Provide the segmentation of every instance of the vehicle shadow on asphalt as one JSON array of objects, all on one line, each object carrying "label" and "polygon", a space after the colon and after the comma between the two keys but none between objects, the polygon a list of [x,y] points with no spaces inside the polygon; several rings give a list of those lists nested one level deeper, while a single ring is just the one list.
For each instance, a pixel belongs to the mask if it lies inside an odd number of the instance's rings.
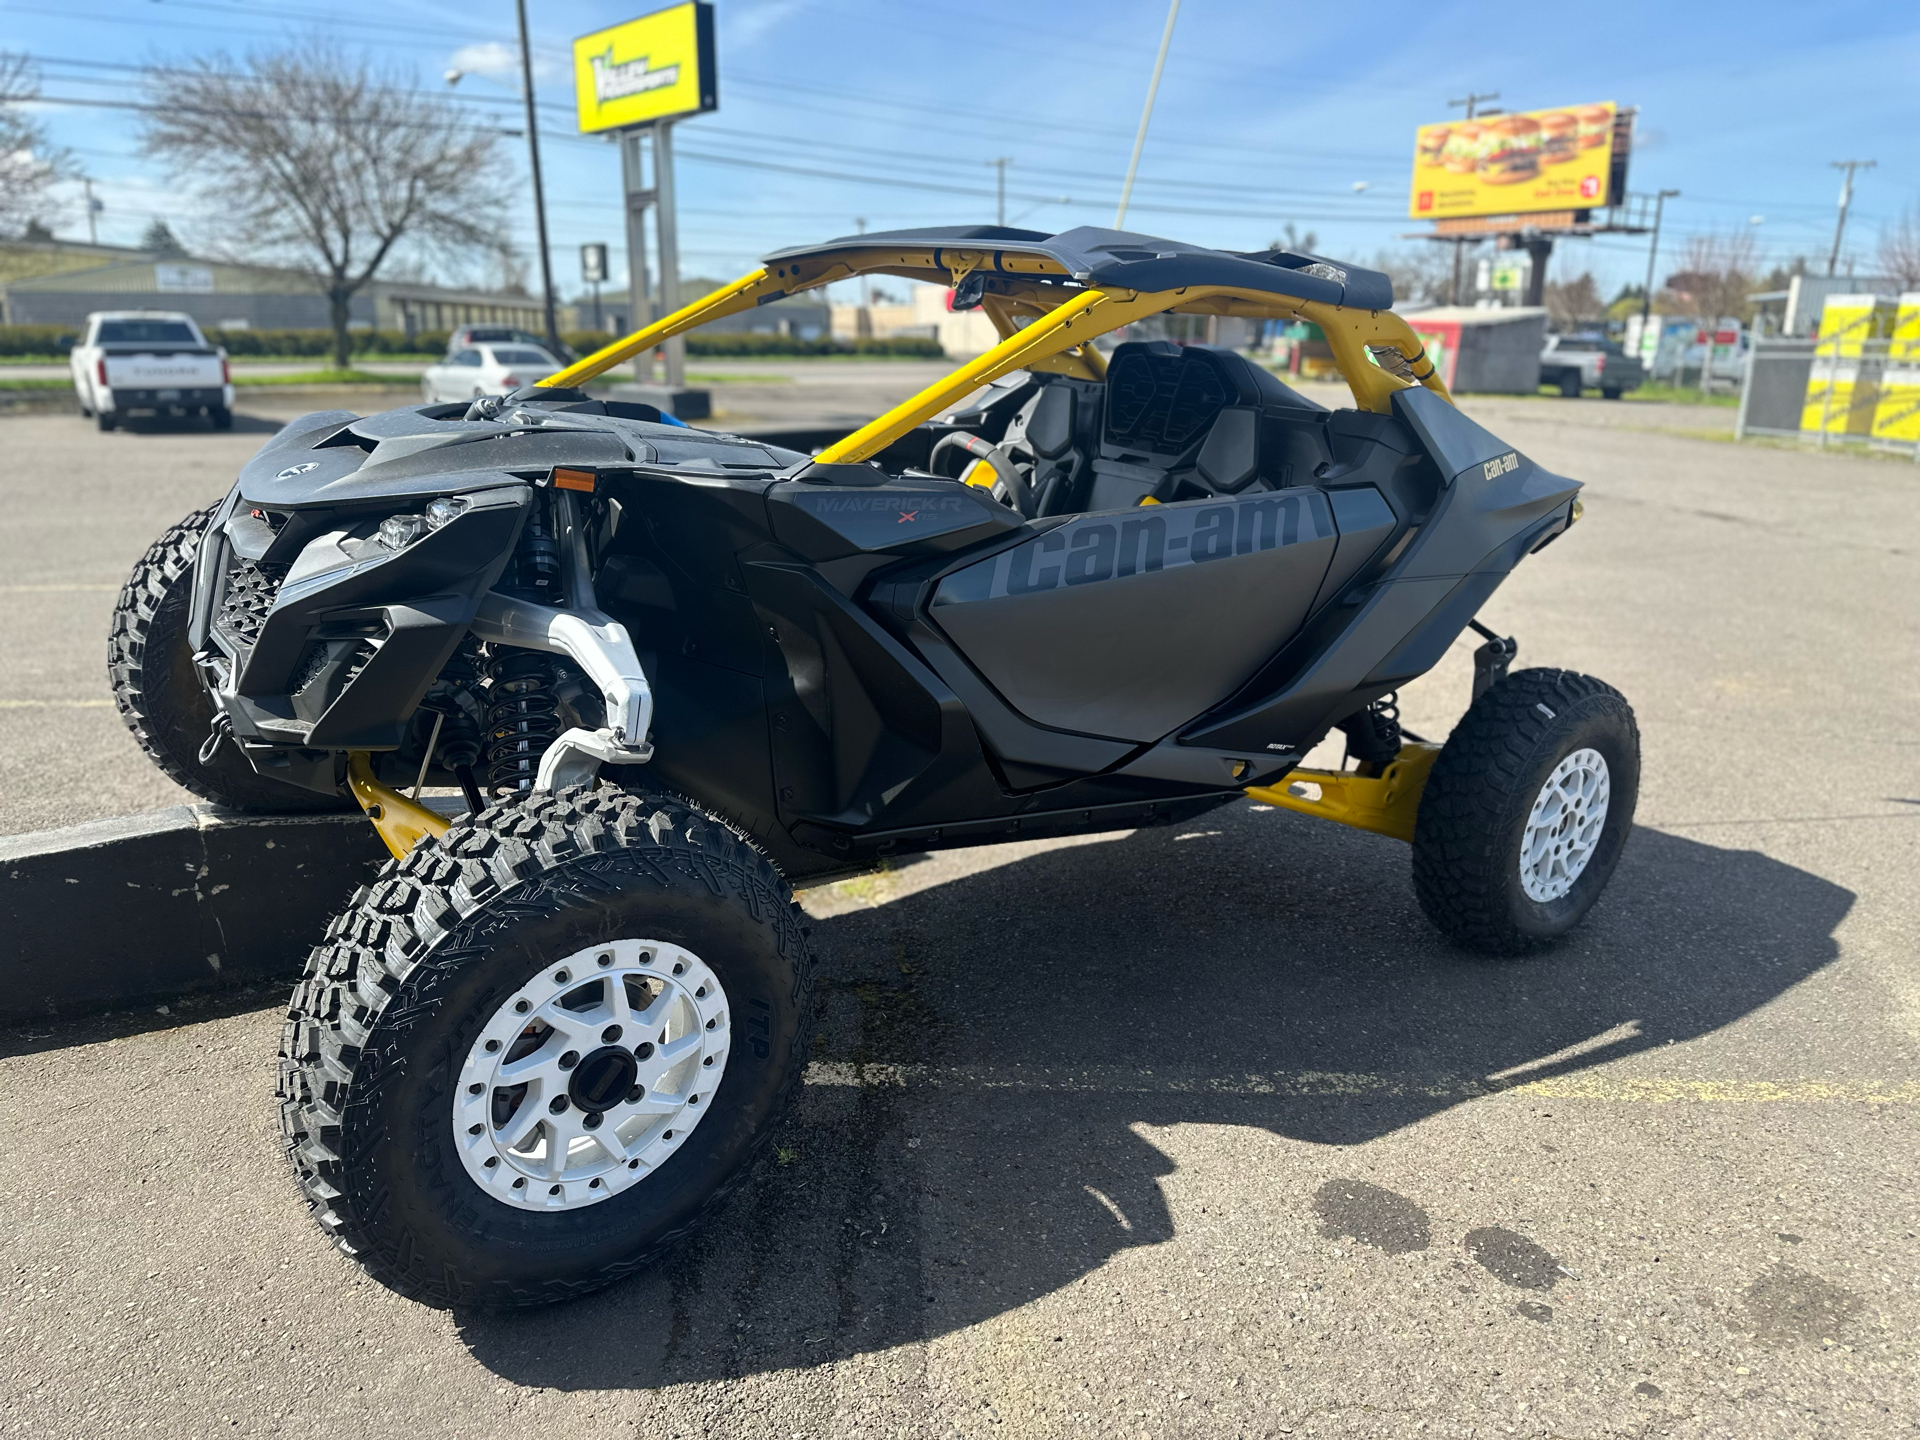
[{"label": "vehicle shadow on asphalt", "polygon": [[[166,416],[148,415],[130,417],[120,422],[119,429],[143,436],[174,435],[198,436],[212,432],[213,428],[208,420],[200,416]],[[231,433],[269,435],[274,434],[284,427],[285,421],[235,412],[230,429]]]},{"label": "vehicle shadow on asphalt", "polygon": [[[1484,961],[1439,942],[1412,899],[1404,846],[1239,803],[1180,828],[1051,851],[815,923],[821,978],[819,1064],[771,1159],[707,1231],[662,1268],[570,1305],[526,1314],[457,1316],[464,1343],[494,1373],[520,1384],[568,1390],[656,1386],[807,1367],[955,1332],[1078,1282],[1119,1252],[1172,1239],[1176,1230],[1158,1181],[1176,1167],[1134,1128],[1190,1123],[1251,1126],[1329,1147],[1361,1144],[1488,1093],[1487,1077],[1544,1078],[1708,1033],[1755,1010],[1831,961],[1852,892],[1766,856],[1638,828],[1607,896],[1579,932],[1551,954],[1519,961]],[[1271,1217],[1276,1228],[1313,1225],[1304,1174],[1299,1207]]]}]

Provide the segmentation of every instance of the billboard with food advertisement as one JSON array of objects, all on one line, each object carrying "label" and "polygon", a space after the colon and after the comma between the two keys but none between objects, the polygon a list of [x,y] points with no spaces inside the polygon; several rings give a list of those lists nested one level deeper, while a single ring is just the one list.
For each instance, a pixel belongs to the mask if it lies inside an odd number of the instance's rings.
[{"label": "billboard with food advertisement", "polygon": [[1610,195],[1616,104],[1608,103],[1525,112],[1425,126],[1418,129],[1409,214],[1416,219],[1438,219],[1601,208],[1620,197]]}]

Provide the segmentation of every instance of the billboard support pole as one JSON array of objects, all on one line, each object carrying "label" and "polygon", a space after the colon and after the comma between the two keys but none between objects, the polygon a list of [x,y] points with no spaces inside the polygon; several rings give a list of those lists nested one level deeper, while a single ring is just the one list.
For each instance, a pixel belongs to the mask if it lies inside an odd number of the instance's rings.
[{"label": "billboard support pole", "polygon": [[[680,308],[678,247],[672,148],[672,120],[662,120],[654,123],[654,179],[657,202],[656,221],[659,249],[659,285],[662,315],[670,315]],[[685,339],[679,335],[665,341],[665,384],[677,388],[685,385]]]},{"label": "billboard support pole", "polygon": [[1526,290],[1523,303],[1529,307],[1538,307],[1544,303],[1544,288],[1547,265],[1553,249],[1553,239],[1549,236],[1530,236],[1524,238],[1521,243],[1529,257],[1530,263]]},{"label": "billboard support pole", "polygon": [[[650,324],[655,317],[651,314],[646,253],[646,215],[654,200],[654,192],[644,186],[642,146],[644,132],[639,127],[619,131],[625,210],[625,232],[628,260],[628,326],[634,329]],[[635,356],[633,362],[635,381],[650,384],[653,374],[652,350],[646,350]]]}]

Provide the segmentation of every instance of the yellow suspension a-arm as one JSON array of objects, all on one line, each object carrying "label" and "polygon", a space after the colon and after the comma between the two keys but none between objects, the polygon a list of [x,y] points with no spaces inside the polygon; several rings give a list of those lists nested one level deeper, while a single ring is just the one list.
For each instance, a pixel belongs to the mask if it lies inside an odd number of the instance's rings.
[{"label": "yellow suspension a-arm", "polygon": [[362,751],[348,753],[348,785],[354,797],[372,822],[381,838],[395,858],[404,859],[423,837],[442,837],[450,828],[449,820],[380,782],[373,774],[369,753]]},{"label": "yellow suspension a-arm", "polygon": [[[1441,750],[1438,746],[1408,742],[1377,778],[1349,772],[1297,769],[1289,773],[1278,786],[1248,788],[1245,793],[1253,800],[1409,842],[1413,841],[1417,813],[1428,775]],[[1294,793],[1294,787],[1311,785],[1320,791],[1317,799]]]}]

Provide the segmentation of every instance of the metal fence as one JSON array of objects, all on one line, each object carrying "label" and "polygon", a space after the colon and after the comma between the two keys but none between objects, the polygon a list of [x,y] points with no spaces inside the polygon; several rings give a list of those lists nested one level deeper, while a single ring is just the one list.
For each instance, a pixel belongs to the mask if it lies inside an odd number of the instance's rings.
[{"label": "metal fence", "polygon": [[1855,445],[1905,454],[1920,462],[1920,354],[1909,344],[1881,339],[1858,340],[1762,339],[1753,344],[1735,427],[1736,439],[1757,436],[1793,438],[1815,446]]}]

